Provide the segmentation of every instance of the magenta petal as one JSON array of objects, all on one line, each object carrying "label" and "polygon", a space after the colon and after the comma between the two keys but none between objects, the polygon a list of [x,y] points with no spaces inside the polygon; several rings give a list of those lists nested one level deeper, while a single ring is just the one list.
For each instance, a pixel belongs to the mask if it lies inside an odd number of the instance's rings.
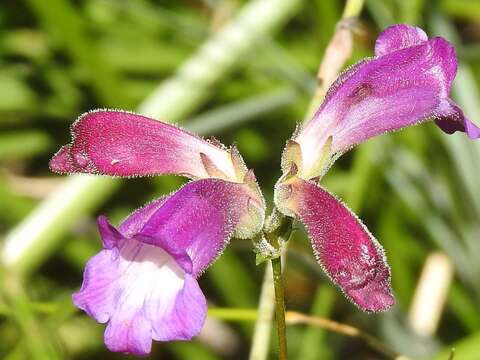
[{"label": "magenta petal", "polygon": [[150,219],[155,212],[160,208],[171,195],[167,195],[159,198],[136,210],[125,219],[121,223],[118,228],[119,232],[123,234],[126,237],[133,237],[140,232],[140,231]]},{"label": "magenta petal", "polygon": [[99,232],[101,236],[104,249],[111,249],[115,247],[119,247],[124,239],[123,235],[109,223],[107,218],[102,215],[98,217],[97,221]]},{"label": "magenta petal", "polygon": [[220,255],[234,231],[241,218],[248,215],[251,204],[256,202],[247,185],[215,179],[205,179],[189,183],[168,198],[158,210],[152,214],[145,226],[138,232],[137,237],[144,242],[160,246],[174,255],[180,251],[186,251],[193,264],[192,272],[194,276],[199,274]]},{"label": "magenta petal", "polygon": [[378,37],[375,44],[375,56],[382,56],[395,51],[408,47],[421,44],[424,42],[428,41],[428,36],[422,29],[406,24],[396,24],[385,29]]},{"label": "magenta petal", "polygon": [[70,154],[70,145],[63,145],[59,150],[53,157],[50,161],[49,165],[50,169],[56,172],[61,173],[70,173],[75,171],[75,167],[71,159]]},{"label": "magenta petal", "polygon": [[[218,257],[225,247],[240,221],[249,217],[252,207],[264,212],[263,205],[259,200],[256,193],[245,184],[230,182],[218,179],[204,179],[188,183],[174,193],[156,200],[137,210],[124,220],[117,230],[109,224],[105,217],[99,217],[99,227],[105,248],[110,248],[119,241],[119,235],[128,238],[135,238],[139,241],[160,247],[171,254],[184,267],[185,271],[198,275]],[[263,223],[252,224],[258,231]]]},{"label": "magenta petal", "polygon": [[[300,146],[301,162],[296,164],[299,171],[298,176],[308,180],[320,176],[322,169],[317,169],[322,156],[329,155],[331,159],[335,159],[354,146],[363,142],[372,137],[426,121],[441,112],[441,105],[449,96],[451,86],[457,70],[457,61],[454,48],[445,39],[438,37],[427,41],[419,29],[398,25],[380,36],[378,46],[382,55],[356,64],[341,75],[328,91],[323,103],[312,119],[301,128],[292,139]],[[327,160],[326,166],[331,165]]]},{"label": "magenta petal", "polygon": [[136,114],[119,111],[97,110],[82,115],[72,126],[72,144],[63,147],[50,161],[50,166],[53,171],[61,173],[82,173],[101,174],[115,176],[140,176],[160,174],[177,174],[197,178],[210,177],[202,161],[202,155],[219,174],[223,174],[227,178],[236,179],[236,173],[232,162],[230,153],[219,145],[206,141],[177,127]]},{"label": "magenta petal", "polygon": [[282,185],[284,193],[288,195],[283,204],[298,217],[305,226],[311,238],[312,246],[318,261],[332,281],[340,287],[349,299],[361,309],[370,312],[377,312],[386,310],[394,304],[394,298],[391,291],[390,280],[390,271],[386,261],[384,251],[382,247],[353,213],[343,204],[328,192],[312,183],[299,179],[291,181],[288,185]]},{"label": "magenta petal", "polygon": [[334,83],[335,96],[330,96],[312,120],[300,132],[295,140],[302,146],[302,151],[307,157],[310,149],[307,145],[312,142],[322,145],[328,137],[332,135],[332,152],[340,153],[369,138],[390,131],[397,130],[424,120],[433,115],[443,98],[447,96],[450,90],[448,81],[453,70],[445,56],[455,57],[453,53],[449,53],[450,46],[445,40],[435,39],[413,47],[402,49],[365,63],[355,68],[355,73],[350,75],[337,89]]},{"label": "magenta petal", "polygon": [[480,128],[475,125],[475,124],[465,117],[463,112],[452,100],[448,99],[443,102],[442,103],[439,110],[435,116],[435,122],[446,134],[451,134],[457,131],[465,132],[471,139],[476,139],[480,138]]}]

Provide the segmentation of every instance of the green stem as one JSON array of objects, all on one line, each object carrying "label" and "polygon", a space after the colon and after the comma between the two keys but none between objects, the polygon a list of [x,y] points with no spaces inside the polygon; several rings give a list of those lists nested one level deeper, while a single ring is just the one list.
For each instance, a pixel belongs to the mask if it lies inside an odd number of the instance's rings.
[{"label": "green stem", "polygon": [[275,294],[275,309],[277,330],[279,351],[279,360],[287,360],[288,356],[287,347],[286,331],[285,312],[284,290],[281,260],[281,257],[279,257],[271,260],[273,275]]},{"label": "green stem", "polygon": [[[281,258],[272,259],[272,266],[267,266],[264,277],[258,308],[258,317],[255,326],[249,360],[266,360],[268,355],[269,346],[273,316],[276,304],[281,304],[282,309],[280,317],[277,308],[277,317],[282,323],[283,330],[282,340],[279,340],[279,344],[283,347],[284,351],[280,350],[285,356],[280,358],[286,359],[285,314],[283,295],[283,287],[281,271]],[[274,208],[270,216],[266,219],[262,236],[269,242],[271,246],[277,249],[279,253],[283,253],[283,259],[286,260],[285,251],[285,242],[289,239],[292,229],[292,219],[284,216]],[[264,258],[270,258],[270,254],[266,254]]]}]

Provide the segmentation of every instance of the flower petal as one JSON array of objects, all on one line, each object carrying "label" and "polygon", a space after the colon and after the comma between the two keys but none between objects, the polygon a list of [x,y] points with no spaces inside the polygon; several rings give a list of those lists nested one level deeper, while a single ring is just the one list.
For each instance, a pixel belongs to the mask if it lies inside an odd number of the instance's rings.
[{"label": "flower petal", "polygon": [[[293,139],[301,147],[302,164],[298,164],[299,176],[305,179],[310,179],[320,175],[315,165],[322,154],[326,143],[331,137],[331,158],[334,159],[356,145],[370,138],[386,132],[393,131],[427,120],[439,112],[440,104],[448,97],[453,79],[455,75],[457,63],[453,47],[442,38],[436,38],[417,45],[400,49],[376,58],[364,61],[350,69],[335,82],[329,90],[323,103],[311,121],[304,125]],[[391,44],[386,39],[381,41],[384,45],[393,47],[392,43],[401,41],[391,36]],[[412,41],[410,34],[407,40],[403,39],[402,45]]]},{"label": "flower petal", "polygon": [[385,29],[378,37],[375,44],[375,56],[382,56],[387,54],[404,48],[421,44],[424,42],[428,41],[428,36],[422,29],[406,24],[396,24]]},{"label": "flower petal", "polygon": [[79,292],[73,294],[73,301],[76,307],[85,311],[90,316],[100,323],[106,323],[109,319],[114,310],[114,291],[111,290],[118,276],[118,266],[119,252],[117,248],[112,249],[103,250],[89,260],[86,265],[84,273],[82,286]]},{"label": "flower petal", "polygon": [[105,342],[109,350],[144,355],[150,352],[152,339],[164,341],[175,340],[187,340],[198,334],[204,322],[207,308],[206,301],[195,279],[183,270],[171,255],[159,247],[142,243],[134,239],[125,239],[120,248],[103,250],[87,263],[81,290],[73,296],[74,304],[101,323],[109,322],[105,334]]},{"label": "flower petal", "polygon": [[[189,340],[200,332],[204,324],[207,312],[207,303],[196,279],[189,274],[185,274],[184,281],[184,285],[175,298],[175,306],[168,316],[162,316],[162,304],[158,301],[148,303],[147,307],[145,311],[152,320],[153,324],[153,339],[159,341],[184,340]],[[157,287],[157,299],[162,298],[164,289]]]},{"label": "flower petal", "polygon": [[230,182],[217,179],[205,179],[190,182],[174,193],[156,200],[137,210],[124,220],[117,230],[112,226],[104,216],[99,216],[98,225],[105,249],[110,249],[120,244],[123,238],[135,238],[140,241],[161,247],[175,258],[177,262],[183,266],[185,271],[198,275],[220,255],[232,235],[251,238],[262,229],[265,212],[265,205],[260,193],[245,184]]},{"label": "flower petal", "polygon": [[53,171],[61,173],[82,173],[101,174],[115,176],[139,176],[165,174],[177,174],[195,178],[211,177],[203,163],[207,160],[211,166],[216,172],[215,176],[220,176],[236,181],[239,172],[243,175],[245,171],[234,167],[231,152],[218,144],[214,144],[174,126],[139,115],[122,111],[96,110],[83,115],[72,125],[72,143],[61,148],[51,161],[50,166]]},{"label": "flower petal", "polygon": [[122,221],[117,230],[126,237],[131,238],[138,234],[145,225],[156,211],[161,208],[164,203],[171,197],[171,195],[167,195],[159,198],[136,210],[126,218]]},{"label": "flower petal", "polygon": [[103,244],[104,249],[111,249],[115,247],[121,247],[124,237],[117,229],[110,224],[106,216],[102,215],[98,217],[97,222],[99,231]]},{"label": "flower petal", "polygon": [[288,215],[295,214],[305,226],[311,238],[312,246],[318,261],[331,280],[341,288],[349,299],[361,309],[370,312],[377,312],[386,310],[394,304],[394,298],[391,292],[390,279],[390,271],[385,259],[384,250],[363,224],[359,220],[346,206],[325,190],[310,182],[297,178],[293,178],[285,183],[278,183],[276,191],[276,204],[280,210]]},{"label": "flower petal", "polygon": [[134,354],[138,356],[143,356],[150,353],[152,344],[151,323],[142,315],[141,310],[133,309],[129,309],[131,312],[124,311],[119,314],[122,316],[114,316],[109,322],[105,331],[104,338],[105,344],[110,351]]},{"label": "flower petal", "polygon": [[448,99],[442,102],[440,109],[435,116],[435,122],[442,130],[448,134],[451,134],[457,131],[465,132],[471,139],[476,139],[480,138],[480,128],[464,116],[463,112],[452,100]]},{"label": "flower petal", "polygon": [[71,145],[63,145],[58,151],[52,158],[49,163],[49,166],[52,171],[59,173],[66,173],[73,172],[73,166],[72,161],[70,155],[70,151]]},{"label": "flower petal", "polygon": [[236,229],[246,223],[250,226],[248,230],[252,236],[260,230],[263,224],[264,208],[263,199],[258,199],[256,192],[247,185],[215,179],[206,179],[190,182],[168,198],[148,219],[142,229],[138,231],[137,238],[144,242],[159,246],[168,251],[174,256],[183,251],[187,253],[192,262],[193,267],[192,274],[197,276],[220,255]]}]

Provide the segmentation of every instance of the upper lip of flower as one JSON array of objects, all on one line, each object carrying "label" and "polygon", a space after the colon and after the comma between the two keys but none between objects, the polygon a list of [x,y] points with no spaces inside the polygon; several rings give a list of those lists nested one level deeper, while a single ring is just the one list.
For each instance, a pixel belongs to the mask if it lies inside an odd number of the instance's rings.
[{"label": "upper lip of flower", "polygon": [[227,148],[216,140],[206,140],[174,126],[151,119],[132,113],[123,111],[98,109],[82,115],[71,127],[72,142],[60,149],[50,162],[50,167],[54,172],[63,173],[77,172],[125,177],[170,174],[176,174],[195,179],[208,178],[219,178],[236,182],[242,182],[247,170],[242,158],[234,146]]},{"label": "upper lip of flower", "polygon": [[[293,143],[298,145],[296,158],[288,161],[297,161],[298,176],[308,180],[323,175],[336,158],[354,146],[374,136],[393,131],[434,118],[441,128],[450,133],[456,130],[464,131],[472,138],[480,137],[480,129],[469,121],[449,97],[450,90],[457,70],[457,61],[454,48],[440,36],[429,40],[423,30],[411,26],[400,24],[386,29],[377,40],[375,49],[376,57],[363,60],[347,69],[334,83],[328,91],[324,101],[310,121],[302,125],[287,145],[284,155],[289,153]],[[329,158],[326,162],[318,159],[328,153]]]},{"label": "upper lip of flower", "polygon": [[394,304],[390,283],[390,273],[382,247],[351,210],[324,189],[313,182],[304,180],[296,176],[292,176],[284,181],[278,181],[275,190],[275,202],[278,209],[286,215],[295,217],[305,225],[311,241],[315,256],[329,278],[340,287],[347,297],[363,310],[373,312],[384,311]]}]

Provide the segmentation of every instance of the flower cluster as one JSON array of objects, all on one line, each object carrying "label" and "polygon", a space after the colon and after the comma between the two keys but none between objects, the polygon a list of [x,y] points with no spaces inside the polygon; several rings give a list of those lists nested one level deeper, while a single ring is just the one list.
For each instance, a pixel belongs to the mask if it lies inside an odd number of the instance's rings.
[{"label": "flower cluster", "polygon": [[[265,202],[254,175],[247,167],[235,147],[227,148],[216,141],[207,141],[174,126],[131,113],[121,111],[97,110],[81,116],[72,127],[72,142],[60,149],[50,162],[51,170],[60,173],[83,173],[125,177],[170,174],[185,176],[193,180],[174,193],[155,200],[132,214],[117,227],[112,226],[104,216],[99,216],[98,225],[104,248],[86,264],[82,287],[73,297],[74,304],[100,323],[108,323],[105,333],[105,343],[110,350],[144,355],[150,352],[152,341],[189,340],[200,332],[206,317],[207,303],[196,279],[218,257],[233,236],[248,239],[262,233],[265,216]],[[339,286],[349,299],[364,311],[374,312],[386,310],[394,303],[390,285],[390,273],[382,247],[353,213],[318,183],[337,158],[350,149],[371,137],[432,119],[445,132],[465,131],[471,139],[480,137],[480,129],[468,120],[449,96],[457,68],[457,60],[453,47],[441,37],[429,39],[421,29],[406,25],[395,25],[385,30],[377,39],[374,57],[355,64],[341,75],[329,90],[323,103],[310,121],[301,125],[287,144],[282,157],[282,175],[275,187],[275,206],[285,216],[295,218],[304,224],[309,234],[317,260],[332,281]]]}]

